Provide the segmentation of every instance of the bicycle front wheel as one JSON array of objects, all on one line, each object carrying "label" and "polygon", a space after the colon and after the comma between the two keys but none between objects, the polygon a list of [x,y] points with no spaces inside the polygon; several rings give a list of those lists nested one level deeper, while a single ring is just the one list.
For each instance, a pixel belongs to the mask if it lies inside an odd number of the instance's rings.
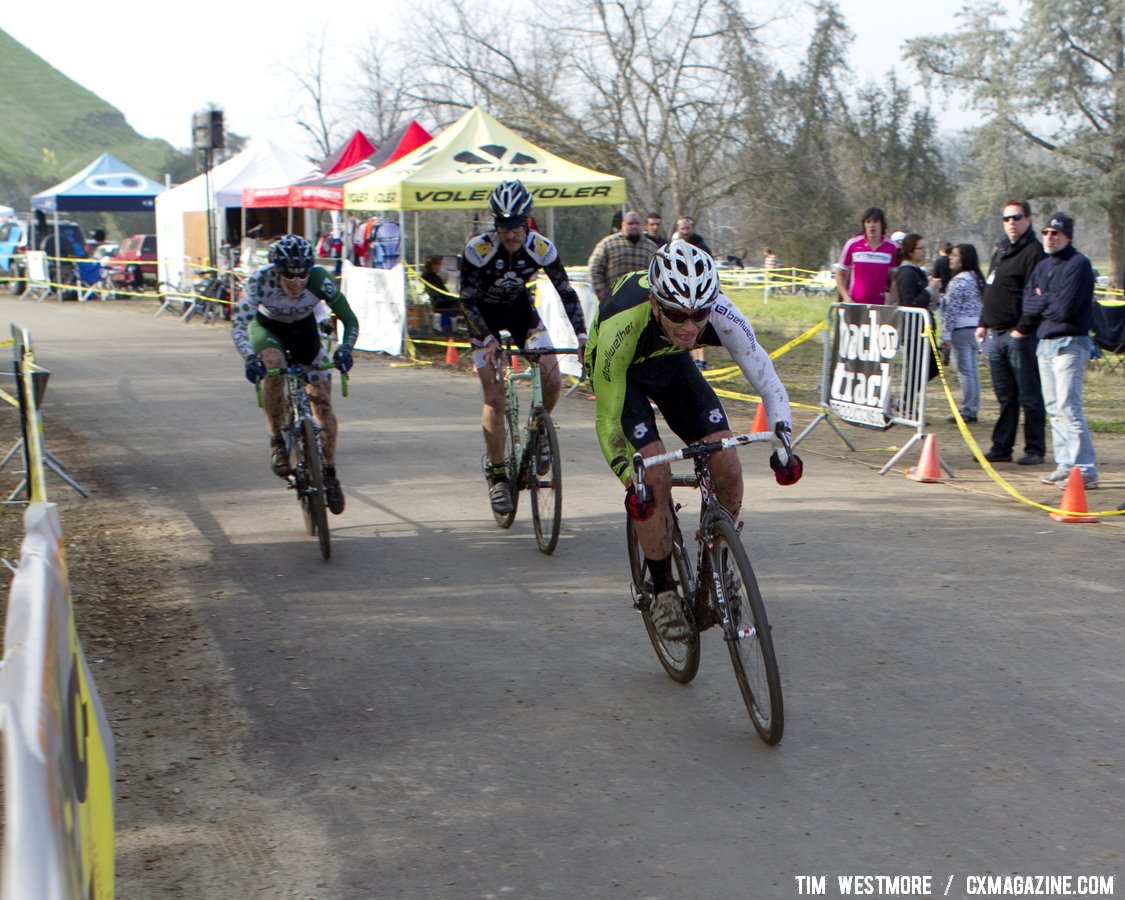
[{"label": "bicycle front wheel", "polygon": [[682,684],[690,682],[697,673],[700,660],[700,637],[692,609],[691,595],[694,589],[691,561],[687,554],[677,520],[673,511],[673,547],[672,556],[675,585],[690,631],[689,637],[682,641],[665,640],[653,623],[649,607],[653,594],[652,581],[648,574],[645,559],[632,518],[627,518],[627,541],[632,579],[639,599],[637,606],[641,612],[649,639],[664,670],[675,681]]},{"label": "bicycle front wheel", "polygon": [[538,547],[544,554],[551,554],[557,546],[561,521],[562,502],[561,461],[556,427],[549,413],[541,407],[533,416],[534,424],[530,448],[529,485],[531,493],[532,516]]},{"label": "bicycle front wheel", "polygon": [[753,725],[761,738],[771,746],[781,741],[784,726],[781,681],[765,607],[748,556],[733,524],[723,518],[715,524],[710,560],[713,571],[720,573],[720,581],[723,597],[719,605],[723,619],[723,631],[742,696]]},{"label": "bicycle front wheel", "polygon": [[299,439],[302,446],[300,451],[304,464],[298,471],[303,471],[304,478],[298,477],[298,496],[301,503],[309,533],[317,536],[322,557],[327,560],[331,555],[330,531],[328,527],[324,478],[322,460],[314,426],[311,420],[306,418],[302,422],[302,426]]}]

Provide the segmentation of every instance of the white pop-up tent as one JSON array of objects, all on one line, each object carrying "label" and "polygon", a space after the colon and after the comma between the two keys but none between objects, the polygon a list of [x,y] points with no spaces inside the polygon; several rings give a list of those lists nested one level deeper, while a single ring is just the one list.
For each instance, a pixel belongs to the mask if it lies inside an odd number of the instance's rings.
[{"label": "white pop-up tent", "polygon": [[[208,254],[207,213],[209,207],[218,211],[241,207],[243,189],[293,183],[314,171],[316,167],[306,159],[268,141],[253,142],[247,149],[205,173],[159,195],[156,199],[156,219],[160,280],[175,284],[181,279],[185,262],[202,263]],[[216,246],[228,237],[224,232],[225,215],[215,215]]]}]

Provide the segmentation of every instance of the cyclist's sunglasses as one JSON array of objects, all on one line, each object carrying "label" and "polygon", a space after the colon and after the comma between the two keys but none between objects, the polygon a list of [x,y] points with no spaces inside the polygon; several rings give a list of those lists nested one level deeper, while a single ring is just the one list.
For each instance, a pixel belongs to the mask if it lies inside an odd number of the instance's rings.
[{"label": "cyclist's sunglasses", "polygon": [[282,270],[279,273],[282,278],[289,280],[306,280],[309,276],[309,271],[305,270],[297,272],[293,272]]},{"label": "cyclist's sunglasses", "polygon": [[706,322],[710,315],[711,311],[710,307],[692,312],[679,309],[673,309],[660,304],[662,316],[675,325],[680,326],[686,324],[689,320],[696,324],[700,324]]}]

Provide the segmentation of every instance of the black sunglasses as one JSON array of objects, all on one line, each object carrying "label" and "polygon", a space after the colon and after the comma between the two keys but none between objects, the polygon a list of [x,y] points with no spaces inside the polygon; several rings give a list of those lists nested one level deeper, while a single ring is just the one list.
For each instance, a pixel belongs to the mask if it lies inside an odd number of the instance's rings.
[{"label": "black sunglasses", "polygon": [[1002,221],[1006,222],[1011,221],[1019,221],[1023,220],[1026,216],[1022,213],[1018,213],[1020,214],[1004,215],[1002,217]]},{"label": "black sunglasses", "polygon": [[683,325],[689,320],[697,324],[705,322],[709,318],[711,311],[710,307],[692,312],[677,310],[661,306],[662,316],[666,318],[675,325]]}]

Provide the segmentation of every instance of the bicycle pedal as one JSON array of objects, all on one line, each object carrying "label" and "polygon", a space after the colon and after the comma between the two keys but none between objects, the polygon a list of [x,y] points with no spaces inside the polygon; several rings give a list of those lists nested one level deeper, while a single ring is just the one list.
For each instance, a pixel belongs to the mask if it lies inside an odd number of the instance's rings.
[{"label": "bicycle pedal", "polygon": [[640,612],[646,611],[649,607],[649,600],[647,596],[636,588],[636,585],[630,582],[630,590],[632,598],[632,604],[634,609]]}]

